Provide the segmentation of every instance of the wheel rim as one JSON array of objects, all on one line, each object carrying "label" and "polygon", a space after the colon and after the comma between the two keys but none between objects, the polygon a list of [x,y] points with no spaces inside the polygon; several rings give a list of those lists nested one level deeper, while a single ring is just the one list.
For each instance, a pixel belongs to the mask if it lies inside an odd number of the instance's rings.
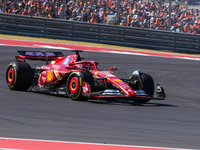
[{"label": "wheel rim", "polygon": [[69,87],[69,91],[73,94],[74,94],[78,91],[79,87],[79,81],[77,77],[73,77],[70,81]]},{"label": "wheel rim", "polygon": [[12,84],[14,80],[14,72],[13,68],[11,68],[8,70],[7,79],[8,83]]}]

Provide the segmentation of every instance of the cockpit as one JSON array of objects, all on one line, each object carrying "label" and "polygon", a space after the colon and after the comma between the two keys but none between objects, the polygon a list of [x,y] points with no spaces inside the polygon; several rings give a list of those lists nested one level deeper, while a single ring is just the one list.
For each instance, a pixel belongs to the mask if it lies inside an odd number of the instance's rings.
[{"label": "cockpit", "polygon": [[75,62],[75,66],[80,69],[93,70],[97,70],[97,66],[99,63],[95,61],[77,61],[79,62]]}]

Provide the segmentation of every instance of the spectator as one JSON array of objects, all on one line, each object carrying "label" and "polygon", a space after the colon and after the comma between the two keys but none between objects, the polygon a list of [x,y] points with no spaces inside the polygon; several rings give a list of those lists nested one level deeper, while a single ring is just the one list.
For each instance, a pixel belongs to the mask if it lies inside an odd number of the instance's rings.
[{"label": "spectator", "polygon": [[[10,13],[15,14],[33,16],[39,17],[54,18],[63,18],[63,9],[66,13],[64,19],[75,21],[81,21],[93,23],[100,23],[107,24],[111,22],[108,19],[110,15],[117,17],[117,0],[66,0],[66,8],[63,8],[63,0],[47,0],[46,2],[42,2],[25,0],[11,0],[6,2],[6,13]],[[120,4],[120,9],[119,23],[121,26],[125,26],[141,28],[145,28],[159,30],[167,30],[169,26],[169,8],[163,2],[153,1],[148,0],[144,2],[141,0],[119,0]],[[186,7],[183,7],[178,4],[172,5],[171,22],[171,26],[170,30],[174,32],[181,32],[199,34],[200,17],[198,9],[188,9],[186,0],[185,3]],[[1,3],[0,8],[0,13],[3,6]]]},{"label": "spectator", "polygon": [[25,7],[21,15],[28,15],[28,12],[26,8]]},{"label": "spectator", "polygon": [[28,15],[31,16],[31,17],[35,15],[35,10],[33,4],[32,6],[28,8]]},{"label": "spectator", "polygon": [[0,4],[0,13],[3,13],[3,4]]}]

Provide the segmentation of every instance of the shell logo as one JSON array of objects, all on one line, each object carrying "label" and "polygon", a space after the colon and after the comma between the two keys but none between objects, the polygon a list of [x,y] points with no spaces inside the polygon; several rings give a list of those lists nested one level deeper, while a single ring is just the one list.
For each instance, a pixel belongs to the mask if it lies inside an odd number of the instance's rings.
[{"label": "shell logo", "polygon": [[48,71],[47,76],[47,78],[48,82],[52,81],[53,77],[53,75],[51,71]]},{"label": "shell logo", "polygon": [[55,64],[55,61],[51,61],[51,64]]},{"label": "shell logo", "polygon": [[114,79],[114,81],[118,82],[122,82],[121,81],[120,79]]}]

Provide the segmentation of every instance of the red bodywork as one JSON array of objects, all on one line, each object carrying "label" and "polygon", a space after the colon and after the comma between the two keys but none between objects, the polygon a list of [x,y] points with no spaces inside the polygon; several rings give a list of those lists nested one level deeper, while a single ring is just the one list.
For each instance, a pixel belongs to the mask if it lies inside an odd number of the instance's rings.
[{"label": "red bodywork", "polygon": [[[107,81],[105,82],[109,82],[114,86],[116,87],[120,90],[115,90],[109,89],[106,91],[110,94],[104,94],[104,93],[97,95],[91,95],[91,98],[96,98],[123,97],[127,97],[131,98],[135,97],[142,98],[142,97],[147,98],[153,98],[148,96],[144,93],[136,93],[129,85],[113,74],[114,70],[116,70],[116,68],[112,68],[108,71],[102,71],[97,69],[98,62],[94,61],[82,61],[79,54],[71,54],[73,55],[65,56],[59,56],[61,57],[53,56],[49,56],[48,58],[50,61],[51,59],[50,64],[44,65],[40,67],[41,73],[38,80],[38,84],[42,87],[51,86],[53,86],[60,82],[63,78],[67,77],[71,73],[75,71],[85,71],[87,70],[92,73],[94,79],[105,80]],[[31,55],[27,57],[28,56],[24,54],[22,55],[16,56],[17,61],[25,62],[25,58],[32,59],[38,59],[42,60],[43,58],[45,61],[45,56],[40,54],[40,56],[36,55],[35,57]],[[84,87],[83,89],[83,94],[84,92]]]}]

